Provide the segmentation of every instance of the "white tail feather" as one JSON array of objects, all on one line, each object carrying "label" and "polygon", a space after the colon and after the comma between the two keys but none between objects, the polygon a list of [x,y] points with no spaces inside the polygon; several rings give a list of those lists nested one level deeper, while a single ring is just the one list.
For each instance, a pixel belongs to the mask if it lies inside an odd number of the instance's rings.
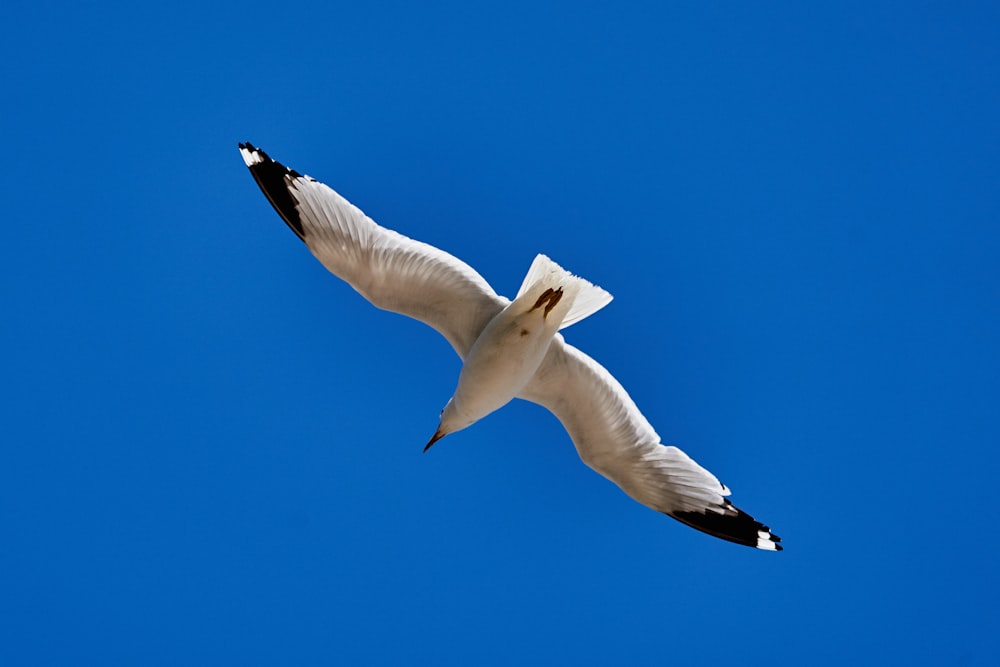
[{"label": "white tail feather", "polygon": [[593,314],[611,302],[613,296],[603,289],[565,270],[545,255],[539,254],[534,259],[515,298],[534,292],[541,293],[544,289],[562,287],[565,299],[570,300],[571,304],[558,329],[565,328]]}]

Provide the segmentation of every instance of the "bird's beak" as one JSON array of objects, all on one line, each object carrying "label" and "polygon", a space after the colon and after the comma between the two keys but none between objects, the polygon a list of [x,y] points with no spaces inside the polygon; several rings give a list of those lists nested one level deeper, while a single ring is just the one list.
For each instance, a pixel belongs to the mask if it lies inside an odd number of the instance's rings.
[{"label": "bird's beak", "polygon": [[446,435],[446,433],[442,432],[440,426],[439,426],[430,440],[425,447],[423,451],[425,453],[429,450],[431,446]]}]

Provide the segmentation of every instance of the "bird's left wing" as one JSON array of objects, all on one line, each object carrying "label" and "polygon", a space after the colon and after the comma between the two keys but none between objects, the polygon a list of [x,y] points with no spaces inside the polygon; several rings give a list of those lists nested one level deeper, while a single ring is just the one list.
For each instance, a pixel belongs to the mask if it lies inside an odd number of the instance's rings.
[{"label": "bird's left wing", "polygon": [[569,433],[583,462],[615,483],[635,500],[699,530],[728,541],[767,550],[781,550],[780,539],[766,527],[728,501],[729,489],[677,447],[661,445],[659,437],[621,385],[604,367],[557,335],[536,374],[518,396],[542,405],[555,414]]},{"label": "bird's left wing", "polygon": [[380,226],[328,186],[283,166],[249,143],[238,145],[244,160],[261,189],[289,227],[328,270],[345,281],[377,307],[406,315],[428,324],[444,336],[463,359],[484,327],[509,301],[498,295],[478,273],[462,261],[439,249]]}]

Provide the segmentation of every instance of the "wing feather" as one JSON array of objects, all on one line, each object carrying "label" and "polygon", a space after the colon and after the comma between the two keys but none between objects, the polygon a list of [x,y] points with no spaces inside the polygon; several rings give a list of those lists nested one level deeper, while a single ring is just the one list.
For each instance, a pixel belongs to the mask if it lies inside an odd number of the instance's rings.
[{"label": "wing feather", "polygon": [[697,529],[725,540],[769,550],[781,550],[780,538],[770,533],[768,528],[734,506],[727,498],[731,493],[726,486],[677,447],[665,446],[620,383],[596,361],[557,336],[536,374],[518,396],[548,408],[564,425],[584,463],[616,484],[635,500]]},{"label": "wing feather", "polygon": [[444,336],[463,359],[484,327],[509,301],[498,295],[478,273],[464,262],[439,249],[380,226],[331,188],[284,166],[270,158],[265,152],[248,144],[240,144],[241,154],[260,188],[288,225],[327,269],[345,281],[377,307],[409,316],[430,325]]}]

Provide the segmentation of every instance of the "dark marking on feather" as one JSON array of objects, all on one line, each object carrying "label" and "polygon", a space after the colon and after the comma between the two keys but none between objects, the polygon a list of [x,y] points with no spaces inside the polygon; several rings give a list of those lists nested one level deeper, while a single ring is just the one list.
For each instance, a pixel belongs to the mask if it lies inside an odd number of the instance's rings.
[{"label": "dark marking on feather", "polygon": [[250,171],[261,190],[288,226],[300,239],[304,241],[304,228],[297,207],[297,202],[292,193],[294,189],[293,184],[295,180],[303,178],[301,174],[284,166],[271,158],[263,151],[248,143],[240,143],[239,147],[257,155],[261,158],[260,162],[249,166]]},{"label": "dark marking on feather", "polygon": [[702,512],[692,511],[668,513],[668,515],[696,529],[724,540],[757,548],[761,532],[766,533],[777,551],[782,551],[781,538],[771,533],[768,527],[733,505],[728,499],[723,499],[723,504],[717,512],[707,508]]},{"label": "dark marking on feather", "polygon": [[547,288],[538,299],[534,305],[529,311],[530,312],[544,305],[543,317],[547,317],[549,313],[561,299],[563,295],[562,287],[559,287],[554,290],[551,288]]}]

